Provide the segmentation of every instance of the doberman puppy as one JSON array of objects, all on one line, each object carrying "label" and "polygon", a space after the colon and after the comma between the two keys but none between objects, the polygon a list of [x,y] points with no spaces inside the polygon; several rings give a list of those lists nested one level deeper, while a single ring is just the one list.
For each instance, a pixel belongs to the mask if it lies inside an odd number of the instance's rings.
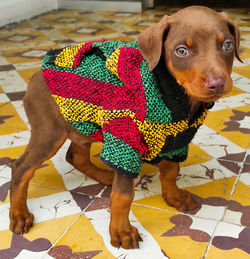
[{"label": "doberman puppy", "polygon": [[[112,189],[110,206],[111,216],[110,228],[111,244],[116,247],[121,246],[126,249],[139,247],[138,244],[141,239],[136,228],[131,225],[128,218],[131,204],[134,196],[134,187],[133,178],[126,175],[116,170],[111,171],[97,168],[90,160],[90,146],[94,140],[78,131],[65,121],[49,91],[42,70],[33,75],[24,98],[24,105],[31,127],[31,137],[28,145],[23,155],[14,161],[12,165],[12,177],[10,191],[10,229],[17,234],[26,233],[32,227],[34,216],[29,212],[26,202],[29,182],[37,168],[46,160],[53,156],[67,139],[72,140],[65,159],[76,168],[90,177],[106,185],[113,185]],[[190,108],[191,118],[203,104],[217,100],[231,91],[232,87],[232,81],[230,77],[234,56],[240,60],[239,53],[239,31],[236,25],[228,17],[225,13],[218,13],[205,7],[192,6],[185,8],[170,16],[165,15],[159,22],[148,28],[139,35],[138,41],[139,51],[148,64],[150,71],[154,70],[162,58],[168,70],[187,94]],[[176,184],[176,178],[179,172],[179,162],[163,159],[159,164],[162,195],[168,204],[182,211],[186,209],[193,209],[197,207],[190,193],[179,189]]]}]

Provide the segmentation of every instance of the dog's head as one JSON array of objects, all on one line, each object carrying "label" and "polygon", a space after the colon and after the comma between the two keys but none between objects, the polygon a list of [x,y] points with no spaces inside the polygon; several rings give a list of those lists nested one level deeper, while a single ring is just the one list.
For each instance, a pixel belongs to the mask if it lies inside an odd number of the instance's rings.
[{"label": "dog's head", "polygon": [[186,91],[188,95],[198,100],[206,102],[214,101],[227,94],[232,90],[232,80],[230,76],[232,69],[234,55],[242,62],[239,56],[239,30],[235,23],[223,12],[218,13],[208,8],[199,6],[192,6],[183,9],[170,16],[164,16],[159,22],[148,28],[139,35],[138,40],[139,48],[143,56],[148,62],[150,70],[153,70],[160,60],[161,55],[165,57],[166,64],[171,74],[175,77],[177,81]]}]

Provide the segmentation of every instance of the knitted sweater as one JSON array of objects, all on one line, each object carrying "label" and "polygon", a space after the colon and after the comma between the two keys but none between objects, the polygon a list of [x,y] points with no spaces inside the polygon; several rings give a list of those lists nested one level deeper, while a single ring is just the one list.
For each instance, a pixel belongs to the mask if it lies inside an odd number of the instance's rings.
[{"label": "knitted sweater", "polygon": [[188,145],[199,127],[203,122],[209,109],[213,104],[207,103],[202,106],[195,116],[190,119],[190,109],[187,96],[183,89],[167,71],[163,57],[154,71],[149,71],[148,64],[143,58],[138,48],[137,41],[126,43],[118,41],[98,41],[84,43],[56,50],[49,50],[43,61],[43,73],[49,89],[65,120],[82,133],[93,139],[104,143],[100,156],[103,161],[112,168],[133,178],[137,177],[143,161],[151,163],[158,163],[162,158],[178,162],[184,161],[187,157]]}]

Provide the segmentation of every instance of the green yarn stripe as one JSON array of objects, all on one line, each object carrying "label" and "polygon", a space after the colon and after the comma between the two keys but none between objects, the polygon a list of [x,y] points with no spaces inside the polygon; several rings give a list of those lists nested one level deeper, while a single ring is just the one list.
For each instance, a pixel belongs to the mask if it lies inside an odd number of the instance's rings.
[{"label": "green yarn stripe", "polygon": [[[109,83],[116,86],[123,86],[124,84],[118,77],[110,72],[105,66],[105,61],[104,61],[99,57],[97,55],[93,55],[85,56],[84,57],[81,62],[81,65],[74,69],[66,67],[62,67],[51,64],[47,64],[51,56],[48,55],[44,57],[43,64],[43,69],[50,69],[56,71],[73,73],[84,78],[94,79],[95,80],[100,81],[104,83]],[[83,70],[82,68],[91,66],[89,65],[91,64],[92,69]]]},{"label": "green yarn stripe", "polygon": [[147,111],[145,120],[146,120],[153,123],[158,123],[167,124],[171,122],[172,120],[171,113],[161,98],[161,95],[157,86],[157,82],[154,75],[153,76],[153,72],[149,71],[148,67],[148,63],[144,60],[142,60],[140,68],[140,72],[142,80],[144,87],[145,95],[147,103]]},{"label": "green yarn stripe", "polygon": [[110,166],[116,169],[119,168],[123,169],[123,171],[128,171],[127,172],[123,172],[129,175],[135,175],[137,176],[141,169],[142,163],[141,157],[138,152],[131,147],[131,146],[114,136],[109,133],[105,132],[103,132],[105,143],[103,147],[100,155],[103,160]]},{"label": "green yarn stripe", "polygon": [[100,126],[94,123],[90,122],[76,121],[78,122],[70,122],[68,121],[72,126],[76,128],[79,132],[88,136],[93,133],[100,130],[101,128]]}]

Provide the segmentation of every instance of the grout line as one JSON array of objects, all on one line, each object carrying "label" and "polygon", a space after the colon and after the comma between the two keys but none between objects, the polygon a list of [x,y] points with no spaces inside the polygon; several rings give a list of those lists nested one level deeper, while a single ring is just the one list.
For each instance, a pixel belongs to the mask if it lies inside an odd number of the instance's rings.
[{"label": "grout line", "polygon": [[[230,195],[226,206],[225,205],[225,210],[223,215],[220,221],[219,219],[215,227],[209,243],[203,256],[202,259],[205,259],[212,244],[212,241],[214,237],[215,232],[220,222],[223,222],[223,220],[225,216],[228,206],[228,202],[231,200],[234,193],[239,180],[242,172],[245,161],[247,157],[247,151],[243,160],[241,168],[239,170],[238,175],[236,179]],[[230,224],[239,225],[237,224],[236,224],[228,222]],[[242,226],[241,224],[240,226]]]},{"label": "grout line", "polygon": [[210,240],[208,244],[205,252],[202,258],[203,259],[205,259],[212,244],[212,240],[213,240],[215,232],[220,222],[221,221],[217,221],[217,223],[211,236]]},{"label": "grout line", "polygon": [[87,208],[83,208],[85,209],[80,212],[80,213],[73,221],[65,230],[59,237],[51,246],[47,251],[47,252],[41,259],[45,257],[47,255],[51,248],[53,248],[59,241],[69,230],[76,221],[83,215],[84,215],[84,213],[89,206],[93,203],[94,199],[88,204],[89,205],[85,207]]},{"label": "grout line", "polygon": [[[54,247],[59,241],[68,231],[75,222],[81,217],[82,213],[80,213],[73,221],[66,229],[60,236],[51,246],[48,250],[46,254],[48,253],[50,249]],[[45,256],[44,254],[43,258]]]},{"label": "grout line", "polygon": [[173,211],[165,209],[149,206],[141,204],[135,204],[133,203],[132,205],[144,207],[151,209],[159,210],[165,212],[176,214],[179,215],[177,214],[188,216],[195,218],[209,220],[217,222],[218,221],[217,219],[207,218],[203,217],[190,214],[184,213],[180,211]]}]

